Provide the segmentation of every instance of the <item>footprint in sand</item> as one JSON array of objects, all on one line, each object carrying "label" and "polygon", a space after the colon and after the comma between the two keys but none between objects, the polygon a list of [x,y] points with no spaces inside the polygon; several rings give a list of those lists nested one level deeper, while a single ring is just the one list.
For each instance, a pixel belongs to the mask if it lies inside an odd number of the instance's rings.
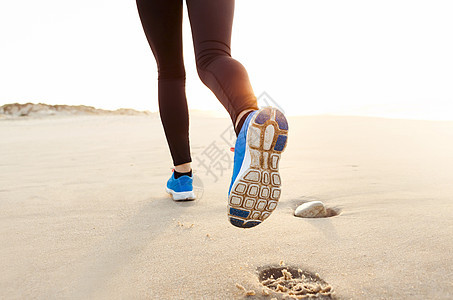
[{"label": "footprint in sand", "polygon": [[259,280],[263,287],[263,295],[268,296],[277,297],[281,299],[337,299],[333,288],[316,273],[316,274],[296,268],[288,266],[269,266],[267,267],[259,268]]}]

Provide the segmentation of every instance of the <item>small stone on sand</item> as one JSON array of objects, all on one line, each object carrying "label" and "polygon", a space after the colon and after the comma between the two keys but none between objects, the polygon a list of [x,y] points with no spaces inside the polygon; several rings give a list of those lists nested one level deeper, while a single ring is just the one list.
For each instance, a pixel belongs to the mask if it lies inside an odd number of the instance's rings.
[{"label": "small stone on sand", "polygon": [[311,201],[303,204],[297,207],[294,213],[294,215],[298,217],[309,218],[319,218],[326,217],[327,213],[326,209],[324,205],[321,201]]}]

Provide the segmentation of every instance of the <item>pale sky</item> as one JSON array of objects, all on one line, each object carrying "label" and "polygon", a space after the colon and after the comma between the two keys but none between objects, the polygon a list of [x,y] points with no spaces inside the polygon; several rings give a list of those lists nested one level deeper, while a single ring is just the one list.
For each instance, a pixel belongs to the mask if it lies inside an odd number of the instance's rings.
[{"label": "pale sky", "polygon": [[[306,115],[321,114],[354,115],[441,120],[453,120],[453,1],[368,1],[236,0],[236,12],[233,31],[232,55],[247,67],[256,95],[266,92],[290,114]],[[0,105],[15,102],[43,102],[51,104],[81,104],[110,109],[124,107],[157,111],[157,74],[155,61],[144,35],[133,0],[86,0],[72,1],[50,0],[0,1]],[[201,83],[196,72],[189,23],[185,10],[184,23],[184,53],[187,77],[187,96],[190,109],[224,110],[210,90]]]}]

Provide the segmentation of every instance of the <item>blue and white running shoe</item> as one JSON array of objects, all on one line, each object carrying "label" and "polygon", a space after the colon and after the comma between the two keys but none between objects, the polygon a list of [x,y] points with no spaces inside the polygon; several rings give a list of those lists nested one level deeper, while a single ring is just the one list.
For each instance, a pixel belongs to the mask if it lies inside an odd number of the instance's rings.
[{"label": "blue and white running shoe", "polygon": [[193,189],[193,178],[187,175],[183,175],[176,179],[173,172],[171,177],[167,182],[166,191],[172,196],[173,200],[178,201],[186,201],[195,200],[195,195]]},{"label": "blue and white running shoe", "polygon": [[256,226],[266,219],[276,208],[281,192],[281,179],[278,171],[281,154],[286,147],[288,134],[288,124],[287,120],[281,111],[272,107],[266,107],[249,114],[239,134],[235,145],[233,174],[228,195],[228,216],[231,223],[235,226],[243,228],[248,228]]}]

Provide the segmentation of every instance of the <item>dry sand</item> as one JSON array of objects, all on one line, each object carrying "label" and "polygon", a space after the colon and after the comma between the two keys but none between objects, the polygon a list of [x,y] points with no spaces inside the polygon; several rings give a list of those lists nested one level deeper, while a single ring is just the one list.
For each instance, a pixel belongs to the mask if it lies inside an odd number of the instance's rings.
[{"label": "dry sand", "polygon": [[[84,116],[41,119],[0,120],[0,299],[32,298],[37,299],[67,298],[78,299],[238,299],[245,297],[235,284],[258,292],[249,299],[269,299],[278,295],[262,296],[257,269],[267,265],[278,265],[280,261],[304,271],[316,273],[335,290],[339,299],[453,299],[453,122],[408,121],[353,117],[290,117],[290,133],[288,146],[281,163],[283,191],[279,206],[270,218],[255,228],[244,230],[229,225],[226,214],[226,196],[231,173],[231,165],[216,181],[206,173],[199,160],[215,146],[223,152],[224,164],[234,156],[220,134],[229,127],[229,119],[191,116],[191,142],[198,185],[203,184],[202,199],[188,203],[174,203],[164,191],[164,184],[170,175],[171,162],[159,118],[137,116]],[[342,210],[339,216],[321,219],[301,219],[293,216],[294,207],[308,200],[322,200],[328,207]]]}]

